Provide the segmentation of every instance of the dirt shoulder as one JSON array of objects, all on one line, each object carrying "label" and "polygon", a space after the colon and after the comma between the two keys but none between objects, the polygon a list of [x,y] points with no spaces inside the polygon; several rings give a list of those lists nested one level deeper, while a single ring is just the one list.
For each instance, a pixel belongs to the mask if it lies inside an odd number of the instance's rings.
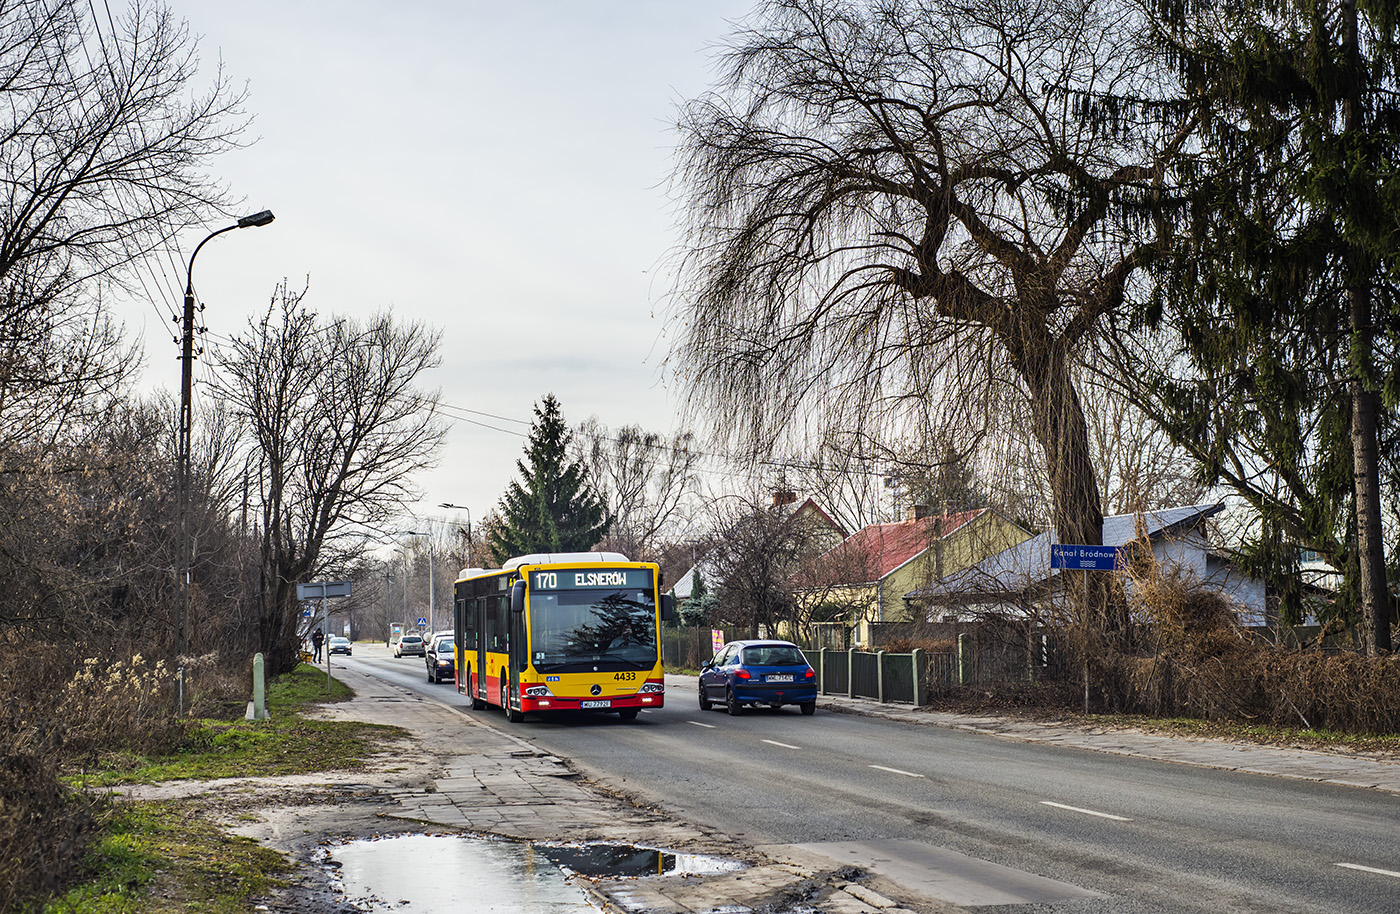
[{"label": "dirt shoulder", "polygon": [[[824,874],[770,866],[758,851],[737,851],[731,842],[591,784],[571,765],[469,715],[345,666],[335,674],[356,692],[352,700],[322,707],[317,716],[392,725],[406,730],[410,736],[385,745],[356,772],[270,777],[254,776],[131,787],[121,792],[135,799],[194,798],[214,821],[231,831],[287,855],[297,867],[288,888],[261,902],[271,911],[344,912],[346,901],[335,892],[333,848],[349,840],[412,833],[470,833],[530,842],[605,842],[635,844],[686,853],[737,857],[750,866],[743,880],[728,879],[729,891],[741,893],[746,906],[798,896],[812,897],[835,890]],[[608,898],[615,888],[603,880],[589,880],[586,888],[599,904],[619,910]],[[688,889],[710,907],[716,899],[714,890],[701,890],[691,878]],[[659,900],[653,909],[690,910],[688,904]]]}]

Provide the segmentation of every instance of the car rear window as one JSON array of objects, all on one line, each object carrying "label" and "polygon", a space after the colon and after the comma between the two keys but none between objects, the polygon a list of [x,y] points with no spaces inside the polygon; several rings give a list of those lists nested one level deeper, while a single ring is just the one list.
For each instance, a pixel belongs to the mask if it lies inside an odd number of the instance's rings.
[{"label": "car rear window", "polygon": [[743,663],[756,666],[774,666],[807,665],[807,661],[799,649],[793,646],[783,645],[772,645],[768,646],[753,646],[745,648],[743,652]]}]

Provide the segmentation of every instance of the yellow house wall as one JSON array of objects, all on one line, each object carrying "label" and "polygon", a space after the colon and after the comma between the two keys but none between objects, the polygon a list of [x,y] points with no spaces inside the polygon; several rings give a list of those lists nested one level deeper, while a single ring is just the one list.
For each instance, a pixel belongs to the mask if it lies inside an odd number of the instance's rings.
[{"label": "yellow house wall", "polygon": [[1029,539],[1031,534],[993,512],[987,512],[955,531],[939,543],[893,571],[882,580],[880,586],[881,622],[916,621],[910,617],[904,598],[907,593],[925,586],[941,577],[951,575],[996,553]]}]

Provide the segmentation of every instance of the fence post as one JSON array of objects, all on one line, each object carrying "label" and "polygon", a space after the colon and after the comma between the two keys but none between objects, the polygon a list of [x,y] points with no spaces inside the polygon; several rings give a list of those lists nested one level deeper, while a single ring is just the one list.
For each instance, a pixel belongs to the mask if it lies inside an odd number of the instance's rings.
[{"label": "fence post", "polygon": [[855,649],[853,647],[847,651],[847,697],[854,697],[854,659]]},{"label": "fence post", "polygon": [[927,685],[925,673],[924,653],[922,649],[915,647],[912,653],[914,703],[916,707],[923,707],[927,702]]},{"label": "fence post", "polygon": [[957,680],[959,687],[967,684],[968,676],[967,665],[968,661],[967,652],[967,646],[968,634],[965,632],[958,634],[957,645]]},{"label": "fence post", "polygon": [[877,674],[877,700],[881,703],[885,703],[884,679],[886,652],[883,648],[876,652]]},{"label": "fence post", "polygon": [[826,695],[825,682],[825,673],[827,658],[827,648],[824,646],[819,649],[818,666],[818,694]]}]

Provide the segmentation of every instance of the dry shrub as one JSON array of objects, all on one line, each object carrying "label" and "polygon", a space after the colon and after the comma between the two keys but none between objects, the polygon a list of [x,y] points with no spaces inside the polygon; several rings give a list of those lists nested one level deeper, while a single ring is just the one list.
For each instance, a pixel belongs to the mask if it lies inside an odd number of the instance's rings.
[{"label": "dry shrub", "polygon": [[171,697],[176,679],[161,660],[151,665],[139,654],[127,660],[107,662],[88,657],[56,698],[57,709],[67,732],[65,751],[72,755],[123,749],[152,754],[167,754],[175,749],[188,732],[188,722],[176,716]]},{"label": "dry shrub", "polygon": [[956,651],[956,640],[951,638],[933,639],[896,638],[891,640],[881,648],[891,653],[911,653],[917,649],[929,653],[951,653]]},{"label": "dry shrub", "polygon": [[188,723],[176,716],[170,672],[160,663],[150,664],[140,657],[110,661],[91,659],[79,661],[74,646],[16,637],[13,630],[1,638],[0,653],[0,911],[27,911],[80,874],[82,857],[97,828],[103,798],[65,787],[59,776],[109,751],[126,750],[155,755],[173,751],[186,737]]},{"label": "dry shrub", "polygon": [[42,900],[65,886],[81,869],[81,860],[98,826],[98,814],[104,800],[66,789],[58,780],[53,759],[9,752],[0,755],[0,911],[25,911],[39,907]]},{"label": "dry shrub", "polygon": [[1188,579],[1155,571],[1134,579],[1134,607],[1146,617],[1144,649],[1132,652],[1106,651],[1091,668],[1099,693],[1116,709],[1134,713],[1329,729],[1343,732],[1380,734],[1400,732],[1400,657],[1369,659],[1357,654],[1285,650],[1249,639],[1238,627],[1232,606],[1225,597]]}]

